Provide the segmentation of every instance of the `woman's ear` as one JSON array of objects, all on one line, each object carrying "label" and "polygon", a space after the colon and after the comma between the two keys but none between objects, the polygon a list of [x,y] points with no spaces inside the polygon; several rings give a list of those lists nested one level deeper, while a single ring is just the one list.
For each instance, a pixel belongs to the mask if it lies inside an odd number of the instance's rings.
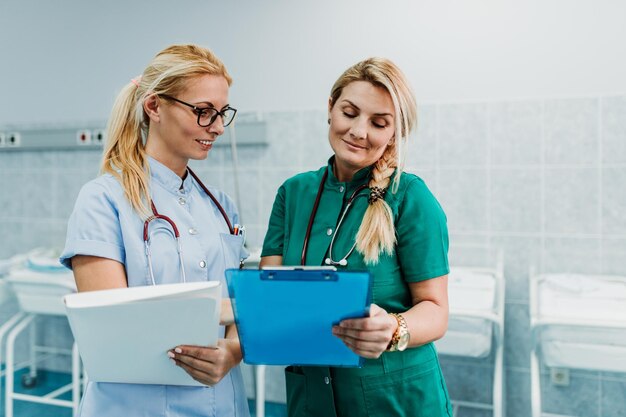
[{"label": "woman's ear", "polygon": [[158,123],[160,120],[160,100],[156,94],[152,94],[145,99],[143,103],[143,107],[144,111],[151,121]]},{"label": "woman's ear", "polygon": [[330,125],[331,117],[331,111],[333,106],[332,103],[332,98],[329,98],[328,105],[328,109],[327,120],[328,124]]}]

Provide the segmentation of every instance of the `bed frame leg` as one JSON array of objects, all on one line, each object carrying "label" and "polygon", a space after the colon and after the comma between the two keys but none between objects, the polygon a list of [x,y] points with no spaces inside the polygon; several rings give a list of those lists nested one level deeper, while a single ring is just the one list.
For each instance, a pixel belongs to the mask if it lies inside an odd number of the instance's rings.
[{"label": "bed frame leg", "polygon": [[542,413],[541,408],[541,379],[538,358],[536,353],[535,348],[533,348],[530,355],[531,387],[531,405],[532,417],[541,417]]}]

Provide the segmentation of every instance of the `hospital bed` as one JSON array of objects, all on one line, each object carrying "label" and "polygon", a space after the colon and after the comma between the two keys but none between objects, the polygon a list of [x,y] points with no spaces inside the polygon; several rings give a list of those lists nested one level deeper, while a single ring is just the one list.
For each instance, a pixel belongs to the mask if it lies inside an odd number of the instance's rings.
[{"label": "hospital bed", "polygon": [[532,417],[555,415],[542,412],[541,395],[540,360],[547,368],[559,368],[626,373],[626,277],[609,275],[553,274],[536,274],[531,268],[530,277],[530,324],[532,343],[530,359],[531,379]]},{"label": "hospital bed", "polygon": [[[7,259],[0,260],[0,306],[13,303],[15,300],[15,295],[10,285],[6,279],[6,277],[12,269],[17,267],[23,263],[26,260],[27,256],[23,254],[19,254]],[[7,333],[24,317],[24,313],[20,311],[11,316],[10,318],[0,325],[0,364],[4,363],[3,349],[4,343],[4,338]],[[2,378],[5,374],[5,369],[3,368],[0,372],[0,393],[2,386]]]},{"label": "hospital bed", "polygon": [[[15,294],[20,307],[19,319],[8,332],[7,340],[5,402],[5,417],[13,417],[14,400],[26,401],[72,408],[74,416],[78,409],[80,393],[80,360],[75,343],[72,350],[38,346],[35,339],[37,322],[45,316],[66,316],[62,298],[66,294],[76,291],[73,274],[59,263],[57,255],[54,251],[36,251],[27,255],[25,262],[9,271],[5,278]],[[42,396],[19,393],[15,391],[15,371],[23,366],[15,366],[15,343],[18,336],[27,329],[29,330],[29,359],[27,363],[30,371],[22,376],[22,386],[33,387],[37,381],[37,363],[51,355],[63,354],[72,356],[72,382]],[[57,398],[71,389],[73,399],[67,400]]]},{"label": "hospital bed", "polygon": [[449,307],[449,321],[446,336],[435,342],[439,355],[472,358],[488,358],[494,349],[494,362],[492,396],[492,404],[467,401],[452,400],[455,416],[461,407],[488,410],[492,410],[494,417],[501,417],[505,416],[503,355],[504,349],[504,304],[505,284],[504,280],[502,252],[495,252],[495,265],[488,267],[451,267],[448,279]]}]

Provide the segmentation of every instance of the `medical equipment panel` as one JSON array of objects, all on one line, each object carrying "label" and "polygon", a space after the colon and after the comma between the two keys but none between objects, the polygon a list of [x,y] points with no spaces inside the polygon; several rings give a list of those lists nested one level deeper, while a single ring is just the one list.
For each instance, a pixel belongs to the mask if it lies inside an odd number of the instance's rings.
[{"label": "medical equipment panel", "polygon": [[[101,152],[107,137],[106,122],[101,120],[94,120],[90,121],[71,122],[59,124],[51,123],[0,125],[0,152],[56,150],[92,150]],[[254,145],[267,145],[267,123],[254,113],[239,114],[235,123],[237,133],[236,144],[241,146]],[[234,136],[234,129],[228,129],[222,138],[213,146],[221,147],[230,146]]]}]

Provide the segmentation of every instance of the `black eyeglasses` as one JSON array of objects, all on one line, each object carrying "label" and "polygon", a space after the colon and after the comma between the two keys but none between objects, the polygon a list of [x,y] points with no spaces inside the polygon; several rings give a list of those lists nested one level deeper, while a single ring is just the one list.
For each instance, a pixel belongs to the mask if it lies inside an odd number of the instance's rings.
[{"label": "black eyeglasses", "polygon": [[202,127],[207,127],[214,123],[218,116],[221,115],[222,117],[224,127],[228,126],[234,119],[236,114],[237,110],[228,106],[219,111],[212,107],[198,107],[168,95],[163,94],[159,94],[160,97],[175,101],[186,106],[190,107],[197,116],[197,124]]}]

